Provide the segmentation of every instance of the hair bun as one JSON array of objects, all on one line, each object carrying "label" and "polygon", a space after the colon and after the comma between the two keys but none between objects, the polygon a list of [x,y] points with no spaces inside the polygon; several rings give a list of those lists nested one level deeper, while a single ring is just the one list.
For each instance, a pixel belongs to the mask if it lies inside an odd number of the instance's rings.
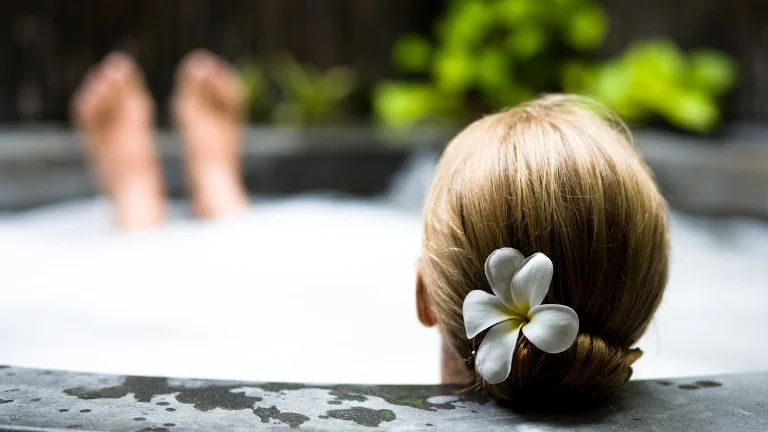
[{"label": "hair bun", "polygon": [[518,342],[513,358],[512,370],[506,381],[495,385],[486,384],[478,375],[478,380],[487,391],[501,401],[506,402],[517,408],[528,410],[558,411],[583,408],[586,406],[598,404],[608,399],[629,380],[632,374],[632,364],[642,356],[642,351],[636,348],[628,349],[607,342],[601,337],[580,333],[574,345],[567,351],[560,354],[547,354],[537,349],[523,335]]}]

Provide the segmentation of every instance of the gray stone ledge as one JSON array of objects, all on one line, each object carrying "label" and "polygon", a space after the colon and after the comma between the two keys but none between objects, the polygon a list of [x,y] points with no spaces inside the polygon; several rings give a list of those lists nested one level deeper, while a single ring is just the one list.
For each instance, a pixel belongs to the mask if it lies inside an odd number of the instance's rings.
[{"label": "gray stone ledge", "polygon": [[320,431],[367,430],[503,431],[516,430],[557,431],[576,430],[597,431],[694,430],[699,432],[729,430],[768,431],[768,373],[680,379],[630,382],[619,397],[609,404],[578,414],[520,414],[488,401],[477,401],[449,386],[410,386],[328,385],[232,382],[121,376],[3,367],[0,371],[0,431],[51,431],[74,430],[143,431],[289,429]]},{"label": "gray stone ledge", "polygon": [[718,215],[741,215],[768,218],[768,142],[753,139],[745,140],[720,141],[686,137],[654,132],[643,132],[636,135],[636,143],[652,170],[666,198],[676,208],[691,212]]},{"label": "gray stone ledge", "polygon": [[[390,140],[367,128],[319,129],[309,132],[297,130],[266,128],[249,128],[247,132],[243,149],[244,183],[253,194],[285,194],[307,192],[337,192],[360,196],[372,196],[386,192],[391,176],[403,167],[411,152],[408,148],[387,144]],[[25,209],[50,203],[94,195],[97,191],[76,134],[70,130],[49,126],[0,129],[0,210]],[[168,194],[178,197],[185,195],[185,188],[182,147],[175,133],[161,130],[156,136],[158,153],[162,161]],[[419,135],[426,142],[435,142],[431,133]]]},{"label": "gray stone ledge", "polygon": [[[398,139],[365,127],[301,130],[256,127],[248,129],[244,147],[244,181],[251,192],[258,194],[282,194],[318,191],[367,196],[377,195],[386,191],[394,174],[405,166],[414,146],[437,151],[453,135],[448,131],[423,130]],[[636,143],[652,169],[666,197],[675,208],[695,213],[754,216],[768,219],[768,142],[751,137],[728,140],[707,140],[651,131],[636,133]],[[24,209],[53,202],[93,195],[96,191],[75,134],[69,130],[51,126],[0,129],[0,210]],[[182,149],[174,133],[162,131],[157,134],[158,150],[163,162],[168,192],[173,196],[185,195]]]}]

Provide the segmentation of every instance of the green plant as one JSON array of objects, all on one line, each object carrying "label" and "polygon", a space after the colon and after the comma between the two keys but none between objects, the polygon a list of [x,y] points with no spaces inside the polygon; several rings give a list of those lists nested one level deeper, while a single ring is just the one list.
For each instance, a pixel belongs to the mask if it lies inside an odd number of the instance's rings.
[{"label": "green plant", "polygon": [[673,43],[663,40],[634,43],[619,57],[601,64],[589,65],[570,64],[564,71],[564,91],[582,93],[604,102],[626,119],[641,123],[656,113],[662,116],[670,123],[680,128],[700,133],[710,132],[720,121],[718,100],[736,81],[736,65],[727,55],[711,50],[696,50],[685,56]]},{"label": "green plant", "polygon": [[558,87],[560,77],[557,72],[569,61],[598,46],[606,35],[607,20],[602,10],[591,0],[454,0],[449,2],[445,13],[437,22],[432,40],[417,34],[404,35],[393,47],[393,60],[402,71],[421,78],[414,82],[384,82],[373,90],[373,105],[378,118],[386,125],[404,129],[426,119],[456,119],[473,110],[495,109],[516,104],[532,97],[539,92]]},{"label": "green plant", "polygon": [[615,109],[628,119],[642,121],[657,113],[679,127],[698,132],[709,131],[719,120],[718,98],[734,84],[736,76],[735,63],[725,55],[712,51],[696,51],[687,56],[670,42],[654,41],[634,45],[618,58],[601,63],[593,61],[593,51],[603,43],[608,30],[608,16],[595,0],[451,0],[437,23],[430,38],[417,34],[405,34],[393,47],[393,62],[411,79],[404,81],[385,81],[376,86],[372,92],[373,106],[377,118],[386,126],[402,129],[427,121],[455,121],[469,114],[512,106],[544,92],[565,91],[589,95]]},{"label": "green plant", "polygon": [[303,66],[290,55],[284,54],[262,63],[252,59],[245,59],[238,62],[238,69],[245,88],[252,118],[270,121],[279,125],[302,126],[334,123],[340,121],[345,113],[345,104],[358,86],[357,74],[351,68],[340,66],[322,71],[311,65]]}]

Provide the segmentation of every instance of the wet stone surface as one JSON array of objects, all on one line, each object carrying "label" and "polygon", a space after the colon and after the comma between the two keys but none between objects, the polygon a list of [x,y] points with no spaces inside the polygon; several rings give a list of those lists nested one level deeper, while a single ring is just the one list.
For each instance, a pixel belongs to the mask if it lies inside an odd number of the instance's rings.
[{"label": "wet stone surface", "polygon": [[163,431],[186,430],[270,429],[326,431],[393,430],[496,431],[532,428],[538,430],[702,430],[768,430],[768,373],[694,379],[677,379],[629,383],[623,397],[603,406],[580,414],[521,414],[470,394],[460,394],[457,387],[439,386],[305,385],[301,384],[225,382],[73,373],[17,368],[6,368],[9,373],[0,377],[0,406],[0,430],[30,430],[43,431],[66,430]]},{"label": "wet stone surface", "polygon": [[260,418],[262,423],[269,423],[270,419],[275,419],[283,423],[287,424],[292,428],[297,428],[302,424],[310,419],[306,416],[301,414],[288,412],[282,412],[274,405],[269,408],[257,408],[253,410],[255,415],[256,415]]},{"label": "wet stone surface", "polygon": [[390,422],[396,420],[396,415],[390,410],[385,409],[377,410],[361,407],[353,407],[348,409],[328,411],[328,416],[332,418],[351,421],[364,426],[374,427],[378,426],[383,422]]}]

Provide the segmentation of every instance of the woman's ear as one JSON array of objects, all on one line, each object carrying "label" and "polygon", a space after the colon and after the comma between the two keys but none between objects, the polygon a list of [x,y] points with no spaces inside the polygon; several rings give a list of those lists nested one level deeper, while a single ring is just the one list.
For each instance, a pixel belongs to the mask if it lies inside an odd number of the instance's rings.
[{"label": "woman's ear", "polygon": [[425,327],[432,327],[436,325],[437,321],[431,308],[429,296],[424,284],[420,270],[417,274],[416,289],[416,298],[417,312],[419,320]]}]

